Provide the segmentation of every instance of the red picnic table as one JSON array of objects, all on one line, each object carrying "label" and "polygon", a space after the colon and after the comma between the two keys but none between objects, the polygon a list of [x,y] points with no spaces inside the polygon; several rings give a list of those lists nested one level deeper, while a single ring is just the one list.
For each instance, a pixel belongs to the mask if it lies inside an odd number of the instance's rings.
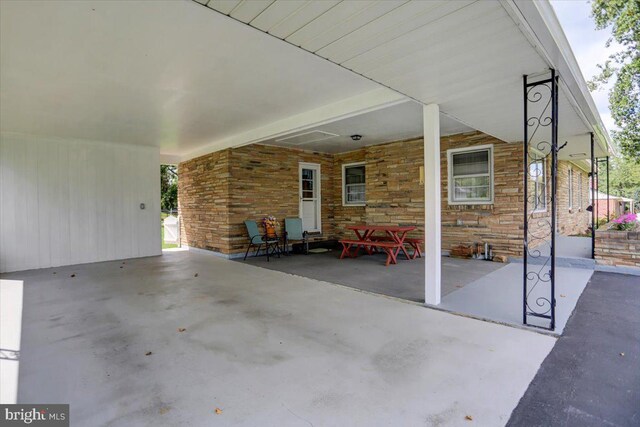
[{"label": "red picnic table", "polygon": [[[343,250],[340,259],[342,259],[346,256],[352,257],[356,257],[360,246],[369,254],[373,254],[375,250],[380,249],[384,250],[387,255],[386,266],[391,263],[396,264],[398,254],[402,251],[409,260],[421,255],[419,245],[422,239],[411,239],[411,244],[415,250],[412,258],[407,252],[404,246],[407,234],[417,228],[413,226],[373,225],[357,225],[346,227],[354,231],[358,240],[340,240],[343,246]],[[382,236],[373,235],[377,232],[383,232],[386,234]]]}]

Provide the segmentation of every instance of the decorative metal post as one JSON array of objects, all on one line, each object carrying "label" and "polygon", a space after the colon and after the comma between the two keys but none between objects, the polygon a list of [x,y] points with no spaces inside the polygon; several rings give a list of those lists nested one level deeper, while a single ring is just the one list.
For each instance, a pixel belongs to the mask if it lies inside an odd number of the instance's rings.
[{"label": "decorative metal post", "polygon": [[555,269],[556,201],[558,136],[558,77],[552,68],[544,77],[530,78],[525,75],[523,79],[524,99],[524,135],[523,146],[524,168],[524,236],[523,259],[523,324],[550,330],[555,330]]},{"label": "decorative metal post", "polygon": [[596,201],[595,205],[596,211],[596,229],[600,228],[599,227],[599,197],[600,193],[599,180],[599,165],[600,163],[598,158],[596,158],[596,173],[595,177],[596,189]]},{"label": "decorative metal post", "polygon": [[607,222],[611,221],[610,220],[610,201],[609,174],[609,156],[606,156],[606,177],[607,203]]},{"label": "decorative metal post", "polygon": [[589,175],[590,179],[591,193],[591,204],[590,208],[591,214],[591,228],[592,250],[592,259],[595,259],[595,229],[596,223],[595,218],[595,207],[596,203],[595,194],[595,165],[594,142],[594,134],[592,133],[590,134],[591,156],[591,171]]}]

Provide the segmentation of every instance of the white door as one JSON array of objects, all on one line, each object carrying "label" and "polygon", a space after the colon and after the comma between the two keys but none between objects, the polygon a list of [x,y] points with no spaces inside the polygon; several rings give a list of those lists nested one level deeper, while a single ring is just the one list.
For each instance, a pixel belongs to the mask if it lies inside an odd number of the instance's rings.
[{"label": "white door", "polygon": [[310,232],[321,232],[321,218],[320,165],[311,163],[300,163],[299,168],[299,178],[300,216],[302,220],[303,230]]}]

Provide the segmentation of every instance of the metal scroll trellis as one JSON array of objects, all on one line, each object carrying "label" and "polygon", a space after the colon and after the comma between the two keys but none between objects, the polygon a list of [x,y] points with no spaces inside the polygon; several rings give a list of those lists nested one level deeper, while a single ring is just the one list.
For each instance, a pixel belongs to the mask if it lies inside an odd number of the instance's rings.
[{"label": "metal scroll trellis", "polygon": [[553,69],[544,75],[534,78],[524,76],[524,212],[523,324],[551,330],[555,330],[555,249],[557,157],[558,79]]}]

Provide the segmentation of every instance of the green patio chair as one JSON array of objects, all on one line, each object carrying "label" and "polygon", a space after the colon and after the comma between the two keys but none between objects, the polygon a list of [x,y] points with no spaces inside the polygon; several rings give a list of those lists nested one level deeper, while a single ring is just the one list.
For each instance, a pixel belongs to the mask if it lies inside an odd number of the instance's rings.
[{"label": "green patio chair", "polygon": [[305,230],[303,232],[302,221],[300,218],[285,218],[285,238],[284,243],[285,249],[287,254],[289,254],[289,241],[302,241],[304,249],[304,253],[308,254],[308,234]]},{"label": "green patio chair", "polygon": [[256,221],[250,220],[245,220],[244,223],[245,224],[250,241],[245,254],[244,259],[245,261],[251,248],[257,246],[254,256],[258,255],[261,247],[264,243],[265,247],[265,252],[267,257],[267,261],[269,261],[270,255],[276,253],[279,259],[280,257],[281,249],[280,249],[278,237],[267,238],[267,236],[261,234]]}]

